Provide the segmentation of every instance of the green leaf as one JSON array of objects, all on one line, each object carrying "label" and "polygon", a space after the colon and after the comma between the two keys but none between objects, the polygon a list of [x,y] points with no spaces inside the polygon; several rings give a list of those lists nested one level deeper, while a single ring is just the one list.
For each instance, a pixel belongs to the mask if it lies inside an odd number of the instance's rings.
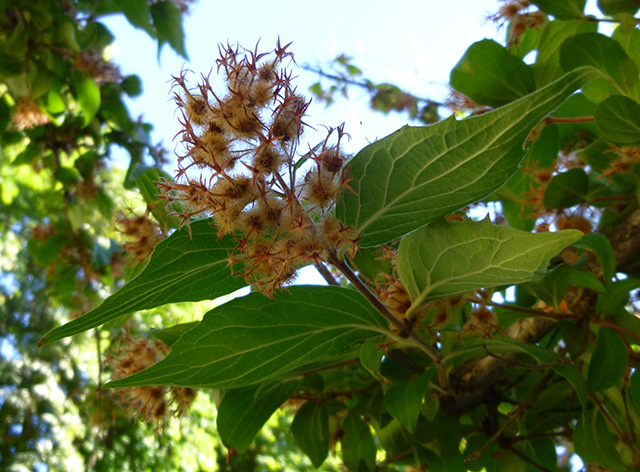
[{"label": "green leaf", "polygon": [[614,82],[617,87],[618,93],[631,94],[638,81],[638,66],[632,61],[618,42],[607,36],[597,33],[584,33],[566,39],[560,47],[560,62],[564,70],[567,71],[587,65],[595,67],[603,72],[609,80]]},{"label": "green leaf", "polygon": [[[386,457],[390,458],[406,454],[406,451],[410,450],[415,446],[411,439],[411,435],[403,428],[397,420],[393,419],[381,428],[376,427],[376,436],[381,446],[385,451]],[[399,465],[403,462],[394,462]]]},{"label": "green leaf", "polygon": [[145,385],[169,385],[211,388],[237,388],[292,374],[297,369],[311,363],[334,359],[353,348],[356,344],[388,333],[386,320],[357,292],[339,287],[313,286],[295,286],[271,300],[258,293],[233,300],[208,312],[199,325],[182,336],[165,359],[145,370],[126,378],[108,383],[104,388],[114,388]]},{"label": "green leaf", "polygon": [[640,339],[636,333],[640,333],[640,318],[626,310],[621,310],[611,316],[612,321],[620,327],[625,329],[628,333],[622,333],[630,344],[640,345]]},{"label": "green leaf", "polygon": [[597,5],[601,12],[606,15],[610,16],[615,15],[622,13],[628,13],[635,14],[638,10],[640,6],[636,0],[598,0]]},{"label": "green leaf", "polygon": [[572,272],[571,267],[564,265],[560,265],[543,278],[530,283],[527,286],[528,290],[544,301],[548,305],[552,306],[559,311],[559,306],[562,301],[570,283]]},{"label": "green leaf", "polygon": [[87,126],[93,119],[100,107],[101,100],[99,88],[91,77],[87,76],[80,78],[75,81],[75,85],[78,103],[83,113],[83,127]]},{"label": "green leaf", "polygon": [[379,248],[362,248],[355,255],[351,256],[351,260],[361,277],[363,276],[375,281],[380,274],[389,274],[391,271],[391,262],[389,258],[382,257]]},{"label": "green leaf", "polygon": [[478,103],[495,107],[504,105],[534,91],[536,87],[532,69],[522,61],[520,57],[511,54],[502,46],[493,40],[485,39],[470,46],[451,72],[450,83],[453,88]]},{"label": "green leaf", "polygon": [[137,28],[140,28],[147,32],[151,37],[155,37],[153,27],[150,20],[151,11],[148,0],[114,0],[118,7],[124,14],[130,24]]},{"label": "green leaf", "polygon": [[627,368],[628,360],[625,344],[617,333],[607,327],[601,326],[596,339],[595,346],[589,367],[587,379],[590,392],[596,393],[621,384],[622,378]]},{"label": "green leaf", "polygon": [[156,29],[159,48],[158,54],[164,43],[168,43],[179,55],[188,61],[188,57],[185,49],[184,40],[185,37],[182,24],[182,16],[180,10],[170,1],[161,1],[150,5],[150,12]]},{"label": "green leaf", "polygon": [[[590,134],[595,135],[599,135],[599,129],[593,121],[587,122],[565,123],[555,125],[558,132],[558,144],[561,149],[566,149],[574,145],[576,141],[581,141]],[[584,93],[578,92],[567,99],[552,115],[555,118],[588,117],[594,115],[596,104],[587,98]],[[540,158],[541,162],[547,162],[551,160],[546,166],[553,165],[555,160],[559,156],[555,153],[553,154],[547,154],[545,158]],[[550,126],[547,123],[546,127]]]},{"label": "green leaf", "polygon": [[342,454],[343,462],[350,472],[370,471],[375,470],[376,460],[376,446],[369,427],[361,417],[352,411],[344,420],[342,426],[345,434],[342,440]]},{"label": "green leaf", "polygon": [[599,411],[595,410],[585,411],[582,420],[578,422],[573,432],[573,438],[574,448],[576,452],[582,459],[587,464],[595,463],[605,468],[616,471],[621,470],[626,470],[616,447],[617,441],[614,435],[609,431],[606,421]]},{"label": "green leaf", "polygon": [[273,385],[266,389],[261,386],[253,386],[230,390],[226,392],[218,408],[217,419],[217,430],[221,440],[226,445],[241,453],[249,447],[258,433],[276,410],[295,392],[299,385],[300,381],[290,381]]},{"label": "green leaf", "polygon": [[[560,357],[555,353],[536,345],[518,341],[508,336],[502,335],[497,335],[492,338],[484,339],[479,339],[475,338],[471,340],[465,341],[465,348],[461,352],[462,354],[469,353],[469,347],[477,346],[474,353],[477,356],[486,355],[486,350],[487,346],[491,352],[495,354],[509,354],[524,353],[530,355],[541,364],[549,364],[556,373],[563,377],[571,384],[577,395],[580,403],[584,410],[587,406],[587,388],[584,380],[582,376],[575,365],[553,365],[558,363]],[[450,359],[456,356],[456,352],[448,357]]]},{"label": "green leaf", "polygon": [[399,421],[401,425],[409,431],[414,432],[416,428],[418,417],[421,411],[423,399],[429,382],[434,371],[431,369],[425,372],[418,377],[408,382],[394,382],[384,394],[384,406],[391,415]]},{"label": "green leaf", "polygon": [[547,471],[557,470],[558,463],[558,459],[554,443],[550,438],[537,438],[524,441],[518,444],[518,448],[523,454],[540,467],[536,467],[528,470],[549,470]]},{"label": "green leaf", "polygon": [[[85,29],[78,31],[78,40],[79,44],[82,49],[103,49],[112,43],[115,38],[108,28],[100,22],[91,21],[86,24]],[[124,0],[120,3],[135,3]]]},{"label": "green leaf", "polygon": [[573,168],[555,175],[548,184],[543,199],[543,204],[546,208],[553,209],[565,209],[586,201],[589,188],[589,181],[586,172],[580,168]]},{"label": "green leaf", "polygon": [[291,425],[291,432],[296,443],[304,454],[308,456],[315,468],[319,468],[325,460],[329,452],[330,441],[329,426],[329,415],[326,407],[326,403],[314,402],[306,402],[297,412]]},{"label": "green leaf", "polygon": [[13,166],[19,166],[23,165],[30,164],[38,157],[42,154],[42,144],[39,142],[32,142],[26,146],[26,147],[21,153],[16,156],[12,163]]},{"label": "green leaf", "polygon": [[582,270],[575,268],[571,267],[570,270],[569,284],[572,285],[587,288],[602,293],[606,292],[606,288],[602,284],[597,276],[592,272],[588,270]]},{"label": "green leaf", "polygon": [[598,259],[602,268],[603,278],[606,285],[610,285],[615,274],[616,266],[615,254],[609,240],[604,234],[598,233],[590,233],[584,235],[581,239],[574,243],[572,245],[578,248],[587,249],[593,253]]},{"label": "green leaf", "polygon": [[5,79],[18,76],[25,72],[25,62],[23,57],[17,57],[8,53],[4,51],[0,51],[0,79]]},{"label": "green leaf", "polygon": [[635,144],[640,143],[640,104],[626,96],[614,95],[599,103],[595,111],[595,121],[602,132],[604,139],[620,144]]},{"label": "green leaf", "polygon": [[363,366],[372,374],[381,378],[380,367],[384,355],[384,349],[381,347],[370,341],[366,341],[362,346],[360,352],[360,360]]},{"label": "green leaf", "polygon": [[560,105],[571,93],[598,74],[592,67],[570,72],[552,84],[496,110],[458,122],[453,117],[428,127],[405,127],[361,150],[350,162],[353,192],[343,191],[338,198],[336,216],[363,236],[359,244],[363,247],[380,245],[413,231],[426,224],[485,197],[504,184],[516,170],[524,155],[522,145],[532,129],[541,119]]},{"label": "green leaf", "polygon": [[562,67],[560,65],[560,46],[565,39],[577,34],[592,32],[596,32],[599,26],[594,22],[587,22],[579,20],[564,21],[556,20],[547,24],[542,32],[537,52],[535,64],[533,66],[536,83],[539,87],[555,80],[563,73]]},{"label": "green leaf", "polygon": [[191,236],[186,228],[175,232],[168,238],[157,245],[148,264],[139,276],[130,281],[96,308],[80,317],[52,330],[40,341],[40,345],[85,331],[132,312],[156,307],[169,303],[213,299],[230,293],[244,286],[244,280],[233,276],[228,265],[228,254],[237,244],[232,238],[223,238],[218,241],[216,228],[211,227],[208,220],[191,223]]},{"label": "green leaf", "polygon": [[99,270],[110,265],[113,254],[121,252],[122,250],[115,240],[111,239],[110,243],[108,248],[103,246],[98,242],[97,238],[94,238],[93,245],[92,265],[95,269]]},{"label": "green leaf", "polygon": [[143,90],[142,85],[142,81],[138,75],[130,75],[124,78],[120,84],[122,91],[126,93],[130,97],[136,97],[140,95]]},{"label": "green leaf", "polygon": [[587,387],[583,377],[575,365],[567,365],[565,366],[559,366],[553,367],[554,371],[566,379],[572,386],[578,397],[580,403],[583,410],[587,410]]},{"label": "green leaf", "polygon": [[551,15],[560,20],[583,19],[585,18],[584,11],[586,0],[564,0],[560,1],[554,0],[532,0],[531,2],[544,12]]},{"label": "green leaf", "polygon": [[166,229],[171,228],[179,228],[182,219],[177,216],[170,215],[165,206],[166,201],[157,197],[159,191],[156,183],[163,180],[168,181],[172,181],[171,177],[161,169],[157,168],[151,168],[138,164],[133,170],[130,179],[135,181],[140,193],[155,219]]},{"label": "green leaf", "polygon": [[168,328],[160,329],[152,329],[149,334],[151,338],[153,338],[163,342],[168,346],[172,346],[185,332],[193,328],[199,324],[199,321],[190,322],[182,323],[172,326]]},{"label": "green leaf", "polygon": [[413,303],[408,313],[428,300],[450,297],[478,288],[520,283],[541,277],[545,272],[550,258],[580,237],[583,233],[573,230],[550,233],[530,233],[492,224],[486,217],[483,221],[448,222],[443,220],[431,224],[404,238],[400,243],[397,265],[398,274]]},{"label": "green leaf", "polygon": [[599,295],[596,304],[596,310],[604,313],[605,314],[615,314],[620,311],[624,310],[625,305],[628,303],[630,294],[631,291],[640,287],[640,279],[633,277],[628,277],[626,279],[615,281],[609,286],[607,292]]},{"label": "green leaf", "polygon": [[95,163],[99,158],[98,154],[94,151],[87,151],[78,157],[74,162],[74,167],[79,171],[81,176],[86,179],[94,173]]}]

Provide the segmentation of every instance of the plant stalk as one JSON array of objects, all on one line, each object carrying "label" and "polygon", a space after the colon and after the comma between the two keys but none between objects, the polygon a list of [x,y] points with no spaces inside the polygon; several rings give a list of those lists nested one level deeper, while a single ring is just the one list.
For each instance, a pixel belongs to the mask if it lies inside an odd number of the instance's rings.
[{"label": "plant stalk", "polygon": [[378,312],[382,314],[393,327],[397,330],[399,336],[406,339],[421,350],[426,353],[435,364],[438,374],[439,384],[444,389],[448,389],[449,385],[441,354],[427,343],[423,338],[413,331],[411,326],[407,324],[397,317],[384,305],[351,268],[345,260],[340,260],[335,251],[331,251],[329,257],[329,262],[336,267],[371,304]]}]

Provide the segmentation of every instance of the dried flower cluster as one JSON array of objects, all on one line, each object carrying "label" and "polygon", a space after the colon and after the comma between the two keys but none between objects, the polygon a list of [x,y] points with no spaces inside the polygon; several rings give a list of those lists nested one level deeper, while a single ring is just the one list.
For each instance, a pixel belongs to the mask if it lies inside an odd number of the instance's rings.
[{"label": "dried flower cluster", "polygon": [[[157,427],[164,426],[166,419],[169,414],[180,416],[190,407],[195,398],[196,390],[189,388],[171,388],[164,386],[144,386],[123,389],[120,393],[121,402],[128,404],[131,410],[148,422],[155,423]],[[114,380],[130,376],[147,368],[163,359],[170,349],[162,342],[142,338],[134,341],[127,336],[124,345],[118,349],[116,355],[109,357],[106,361],[114,370],[112,378]]]},{"label": "dried flower cluster", "polygon": [[122,215],[116,219],[117,226],[119,230],[128,240],[121,245],[124,250],[129,253],[133,261],[144,261],[149,257],[158,242],[166,237],[166,233],[160,225],[146,215],[132,215],[128,216]]},{"label": "dried flower cluster", "polygon": [[546,14],[541,11],[528,11],[532,3],[528,0],[503,0],[503,3],[496,14],[490,15],[488,19],[500,25],[505,23],[509,23],[508,40],[508,45],[513,45],[518,43],[521,35],[525,33],[528,29],[538,29],[546,24],[547,20]]},{"label": "dried flower cluster", "polygon": [[17,102],[16,110],[12,117],[12,120],[18,130],[30,129],[37,126],[46,124],[50,122],[49,117],[39,108],[37,104],[27,97],[23,97]]},{"label": "dried flower cluster", "polygon": [[77,54],[75,59],[76,67],[81,70],[87,70],[99,87],[110,82],[120,82],[122,78],[119,68],[114,64],[104,59],[103,54],[103,50],[99,49],[86,49],[81,51]]},{"label": "dried flower cluster", "polygon": [[284,59],[292,60],[292,54],[278,42],[276,49],[268,54],[221,46],[217,69],[226,82],[225,94],[216,94],[207,76],[194,88],[189,87],[184,73],[175,78],[175,100],[181,113],[183,154],[179,156],[176,182],[163,182],[159,184],[168,206],[187,223],[195,215],[212,217],[220,236],[231,235],[239,242],[229,261],[237,271],[258,290],[269,296],[293,278],[298,267],[328,259],[329,250],[355,248],[357,239],[332,213],[338,192],[349,183],[340,143],[345,134],[342,126],[329,130],[327,138],[300,158],[297,151],[306,124],[304,119],[309,103],[292,85],[292,73],[283,66]]}]

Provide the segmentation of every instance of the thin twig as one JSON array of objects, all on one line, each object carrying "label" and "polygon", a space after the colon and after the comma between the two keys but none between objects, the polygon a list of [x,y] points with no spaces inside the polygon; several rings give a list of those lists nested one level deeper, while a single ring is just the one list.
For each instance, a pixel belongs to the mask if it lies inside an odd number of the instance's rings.
[{"label": "thin twig", "polygon": [[315,266],[318,271],[325,280],[329,285],[339,286],[339,283],[334,277],[326,266],[320,261],[316,261]]},{"label": "thin twig", "polygon": [[517,419],[523,415],[531,403],[535,400],[545,387],[547,383],[555,373],[554,371],[549,371],[542,379],[525,400],[515,407],[511,413],[509,418],[502,426],[489,440],[483,447],[468,456],[466,460],[473,460],[478,458],[495,442],[500,438],[505,430]]},{"label": "thin twig", "polygon": [[[355,80],[343,75],[335,75],[318,68],[303,64],[302,69],[318,74],[321,77],[329,79],[338,82],[342,82],[349,85],[360,87],[372,93],[376,92],[376,86],[369,82]],[[414,98],[419,102],[424,102],[431,105],[444,106],[443,103],[422,97],[420,97],[410,94]]]},{"label": "thin twig", "polygon": [[544,472],[551,472],[551,470],[544,467],[538,464],[534,461],[518,450],[512,446],[508,446],[507,449],[516,455],[524,461],[538,469]]},{"label": "thin twig", "polygon": [[556,117],[548,116],[542,120],[546,123],[577,123],[590,122],[594,121],[594,116],[574,117]]},{"label": "thin twig", "polygon": [[[376,310],[382,314],[397,331],[400,338],[409,338],[411,331],[411,327],[407,325],[390,311],[363,282],[344,260],[339,259],[335,251],[332,251],[329,256],[329,262],[342,272],[345,276],[352,284],[371,304]],[[439,358],[437,354],[434,357]]]},{"label": "thin twig", "polygon": [[482,302],[489,306],[507,309],[512,311],[534,315],[534,316],[547,317],[555,320],[558,319],[572,319],[577,317],[573,314],[562,313],[556,312],[547,312],[539,310],[498,303],[489,301],[485,302]]},{"label": "thin twig", "polygon": [[355,358],[344,361],[328,366],[304,372],[298,375],[305,376],[324,371],[336,369],[340,368],[344,366],[360,362],[360,358]]}]

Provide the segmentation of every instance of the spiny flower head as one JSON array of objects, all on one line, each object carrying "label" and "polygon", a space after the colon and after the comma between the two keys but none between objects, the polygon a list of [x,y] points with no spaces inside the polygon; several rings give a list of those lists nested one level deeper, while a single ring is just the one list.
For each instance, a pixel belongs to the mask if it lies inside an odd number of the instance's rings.
[{"label": "spiny flower head", "polygon": [[[196,390],[189,388],[172,388],[164,386],[143,386],[123,389],[119,397],[120,402],[129,406],[130,410],[147,422],[156,424],[156,428],[164,427],[168,415],[180,416],[188,409],[195,399]],[[113,368],[112,379],[118,379],[130,376],[153,365],[163,359],[169,353],[169,349],[163,342],[142,338],[135,340],[126,335],[123,344],[117,349],[115,354],[108,357],[105,362]]]},{"label": "spiny flower head", "polygon": [[178,135],[184,150],[179,154],[176,182],[160,182],[161,196],[186,225],[192,217],[211,217],[220,236],[231,235],[239,243],[229,259],[235,270],[257,289],[269,296],[291,279],[300,266],[328,259],[329,251],[355,248],[358,238],[332,215],[339,191],[349,191],[346,159],[340,148],[345,133],[343,127],[329,128],[326,139],[301,156],[301,140],[306,127],[305,117],[310,103],[293,85],[292,73],[285,65],[293,62],[292,54],[278,41],[277,47],[269,54],[228,45],[218,47],[217,72],[224,78],[224,92],[215,92],[209,76],[203,76],[197,86],[189,86],[186,71],[174,78],[175,91],[174,98],[178,107],[182,129]]},{"label": "spiny flower head", "polygon": [[148,258],[158,242],[165,238],[166,234],[163,228],[157,223],[146,215],[131,215],[126,216],[122,215],[116,218],[116,222],[118,229],[128,240],[121,245],[124,250],[130,254],[132,260],[137,261],[143,261]]},{"label": "spiny flower head", "polygon": [[49,117],[39,108],[37,104],[27,97],[23,97],[17,102],[16,110],[12,118],[12,120],[18,130],[30,129],[37,126],[46,124],[50,122]]}]

